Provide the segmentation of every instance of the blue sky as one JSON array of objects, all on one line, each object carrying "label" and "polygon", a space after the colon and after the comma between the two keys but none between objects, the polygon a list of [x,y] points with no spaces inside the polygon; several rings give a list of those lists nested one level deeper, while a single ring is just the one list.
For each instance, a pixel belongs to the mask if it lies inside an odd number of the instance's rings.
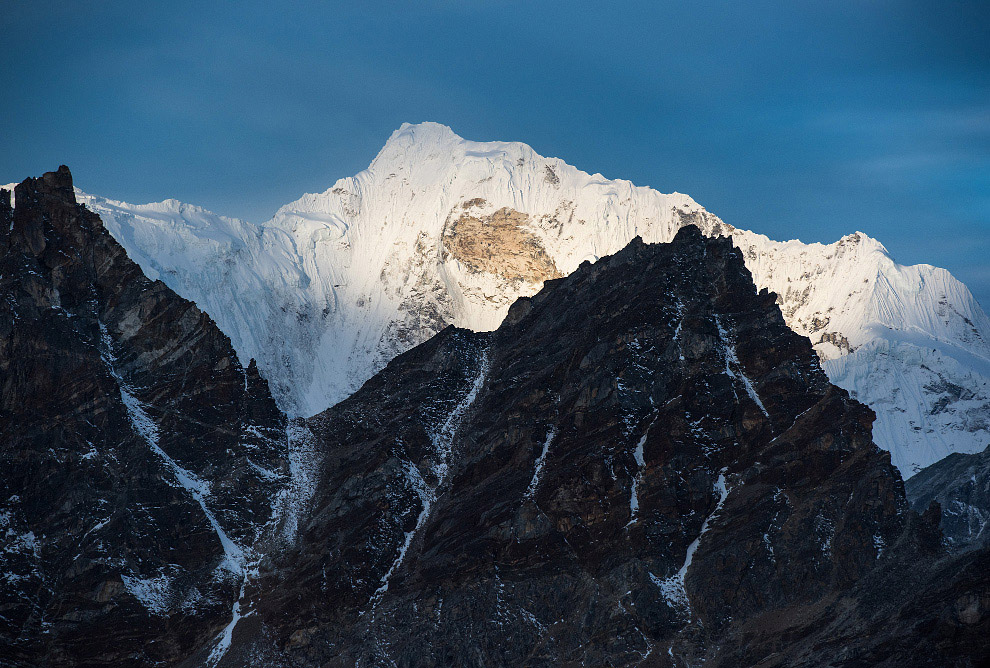
[{"label": "blue sky", "polygon": [[438,120],[472,140],[519,140],[581,168],[666,191],[685,192],[730,223],[776,237],[828,242],[857,229],[878,237],[902,263],[928,262],[948,268],[970,286],[986,309],[990,302],[990,2],[714,2],[375,2],[221,3],[47,2],[5,2],[0,27],[2,94],[0,98],[0,184],[68,164],[82,189],[135,203],[172,197],[252,221],[266,220],[279,205],[365,168],[389,135],[404,121]]}]

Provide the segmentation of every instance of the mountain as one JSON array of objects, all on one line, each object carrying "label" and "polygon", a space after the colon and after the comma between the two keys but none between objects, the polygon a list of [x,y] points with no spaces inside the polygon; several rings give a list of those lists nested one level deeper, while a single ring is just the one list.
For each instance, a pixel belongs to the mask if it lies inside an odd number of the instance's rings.
[{"label": "mountain", "polygon": [[773,293],[757,290],[740,250],[726,237],[709,237],[687,224],[666,244],[646,244],[637,236],[622,250],[545,281],[537,295],[517,299],[495,331],[477,332],[450,326],[392,360],[350,397],[307,421],[282,414],[256,364],[240,365],[232,344],[206,313],[139,269],[94,214],[76,202],[67,168],[17,185],[14,208],[0,192],[0,635],[0,666],[144,666],[300,668],[355,665],[872,666],[969,666],[990,663],[990,547],[949,552],[939,528],[938,505],[913,512],[889,455],[870,442],[874,412],[829,382],[808,339],[788,329]]},{"label": "mountain", "polygon": [[956,453],[924,469],[906,482],[906,492],[912,507],[919,510],[927,508],[932,502],[938,503],[942,511],[941,528],[949,544],[956,550],[968,549],[974,546],[990,546],[990,445],[984,452],[971,454]]},{"label": "mountain", "polygon": [[261,547],[287,540],[305,486],[298,461],[306,435],[278,409],[254,361],[242,367],[229,340],[205,313],[158,281],[149,280],[105,229],[99,217],[75,202],[71,175],[65,167],[17,185],[13,210],[7,190],[0,193],[0,462],[0,666],[171,666],[196,648],[221,646]]},{"label": "mountain", "polygon": [[254,224],[228,218],[174,200],[137,206],[78,193],[143,270],[204,309],[230,337],[242,361],[255,358],[282,409],[293,415],[312,415],[350,395],[392,358],[452,324],[477,331],[496,329],[517,297],[534,295],[546,280],[570,274],[585,260],[594,261],[619,250],[638,234],[647,242],[668,242],[683,225],[696,224],[707,235],[729,235],[741,250],[758,286],[774,291],[789,327],[811,338],[829,378],[877,411],[874,438],[906,477],[953,452],[978,452],[990,444],[990,321],[966,287],[944,270],[926,265],[898,266],[880,243],[858,232],[827,245],[780,242],[729,226],[685,195],[669,194],[579,171],[558,159],[541,157],[523,143],[468,142],[440,124],[402,125],[364,172],[282,207],[268,223]]},{"label": "mountain", "polygon": [[637,237],[625,249],[546,283],[536,297],[517,299],[498,330],[482,333],[451,327],[393,360],[352,396],[309,421],[323,461],[311,512],[301,520],[297,544],[264,560],[246,597],[252,614],[233,631],[231,648],[220,665],[311,666],[399,665],[658,666],[967,666],[990,660],[990,550],[946,556],[937,527],[937,509],[920,516],[909,510],[900,476],[871,440],[872,411],[829,382],[808,340],[787,329],[773,293],[757,292],[740,253],[727,238],[707,238],[688,225],[668,244],[646,245]]}]

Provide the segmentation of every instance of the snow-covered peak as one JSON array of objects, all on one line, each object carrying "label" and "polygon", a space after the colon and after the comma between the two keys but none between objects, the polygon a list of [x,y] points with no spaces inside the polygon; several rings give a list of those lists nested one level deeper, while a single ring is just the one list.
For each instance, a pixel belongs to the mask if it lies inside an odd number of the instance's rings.
[{"label": "snow-covered peak", "polygon": [[459,136],[448,126],[434,122],[423,122],[421,123],[404,123],[392,133],[377,156],[371,163],[371,169],[382,168],[399,163],[405,158],[411,156],[423,158],[432,155],[455,155],[459,146],[466,144],[478,144],[474,142],[468,142]]},{"label": "snow-covered peak", "polygon": [[[831,359],[840,356],[873,339],[886,336],[887,331],[922,335],[944,344],[963,347],[970,352],[990,359],[990,322],[968,289],[944,269],[925,264],[906,266],[897,264],[880,242],[861,232],[848,235],[831,244],[805,244],[798,241],[775,242],[762,235],[736,229],[732,234],[736,244],[747,255],[747,264],[758,284],[777,292],[786,320],[795,330],[811,337],[823,359]],[[841,334],[845,339],[837,339],[831,334]]]},{"label": "snow-covered peak", "polygon": [[390,173],[404,172],[415,175],[422,181],[430,178],[430,168],[444,170],[448,167],[460,165],[472,158],[482,158],[493,161],[503,161],[510,165],[522,160],[527,160],[538,157],[531,147],[521,142],[477,142],[464,139],[447,126],[432,122],[414,124],[405,123],[391,135],[380,152],[371,163],[368,171]]},{"label": "snow-covered peak", "polygon": [[518,142],[472,142],[436,122],[400,126],[366,170],[281,207],[270,221],[257,226],[173,201],[137,206],[83,195],[79,197],[102,215],[111,232],[145,270],[203,307],[231,337],[243,361],[255,357],[283,407],[290,413],[311,415],[346,397],[397,354],[421,342],[449,323],[477,330],[495,329],[517,297],[535,294],[546,279],[571,273],[578,265],[618,251],[637,235],[650,243],[670,241],[681,226],[695,223],[708,235],[731,235],[759,286],[776,292],[786,321],[796,331],[810,337],[832,379],[872,405],[878,413],[877,439],[906,474],[953,451],[981,451],[990,439],[990,323],[967,289],[946,271],[926,265],[898,266],[879,242],[858,231],[830,244],[778,241],[727,225],[685,194],[671,194],[585,172]]}]

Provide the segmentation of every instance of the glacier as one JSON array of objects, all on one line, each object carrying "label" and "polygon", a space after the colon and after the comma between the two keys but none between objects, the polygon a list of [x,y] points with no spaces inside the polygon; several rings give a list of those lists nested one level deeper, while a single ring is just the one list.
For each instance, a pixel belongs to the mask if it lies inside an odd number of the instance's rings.
[{"label": "glacier", "polygon": [[681,225],[696,224],[708,235],[731,235],[759,287],[774,290],[788,326],[811,339],[829,378],[878,413],[873,435],[905,477],[953,452],[975,453],[990,444],[990,321],[966,287],[945,270],[927,265],[899,266],[879,242],[858,231],[829,244],[777,241],[727,224],[689,197],[583,172],[556,158],[545,158],[521,142],[469,142],[439,123],[405,124],[394,133],[366,170],[280,208],[271,220],[256,225],[173,200],[138,206],[76,191],[78,200],[99,214],[110,232],[147,274],[199,305],[228,334],[243,363],[254,357],[283,411],[309,417],[346,397],[397,355],[451,324],[479,331],[497,328],[516,298],[535,294],[546,280],[572,273],[578,265],[618,251],[637,235],[652,243],[670,241]]}]

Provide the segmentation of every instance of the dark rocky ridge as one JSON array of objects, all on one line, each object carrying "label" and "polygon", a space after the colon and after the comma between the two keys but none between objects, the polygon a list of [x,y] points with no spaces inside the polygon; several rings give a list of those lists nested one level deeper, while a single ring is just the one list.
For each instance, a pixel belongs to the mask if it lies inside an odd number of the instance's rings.
[{"label": "dark rocky ridge", "polygon": [[70,172],[64,167],[16,186],[16,209],[11,209],[9,192],[0,192],[0,582],[0,664],[7,666],[104,666],[171,665],[212,641],[228,622],[240,591],[250,551],[273,519],[273,501],[286,483],[286,425],[254,363],[243,369],[228,340],[207,315],[157,281],[148,280],[103,227],[100,218],[75,202]]},{"label": "dark rocky ridge", "polygon": [[982,452],[971,454],[955,453],[917,473],[906,482],[906,492],[912,507],[920,512],[934,502],[938,503],[942,510],[941,527],[950,547],[956,551],[975,547],[990,548],[990,446]]},{"label": "dark rocky ridge", "polygon": [[872,412],[827,381],[808,340],[787,329],[772,294],[757,294],[739,253],[727,238],[704,239],[695,227],[685,227],[671,244],[645,246],[640,240],[514,304],[505,323],[492,334],[450,329],[396,359],[350,398],[310,421],[325,456],[314,508],[294,549],[267,560],[251,597],[256,614],[236,630],[226,665],[317,666],[575,665],[740,666],[976,665],[990,659],[990,574],[986,552],[946,558],[935,510],[921,517],[909,510],[900,477],[871,440]]}]

